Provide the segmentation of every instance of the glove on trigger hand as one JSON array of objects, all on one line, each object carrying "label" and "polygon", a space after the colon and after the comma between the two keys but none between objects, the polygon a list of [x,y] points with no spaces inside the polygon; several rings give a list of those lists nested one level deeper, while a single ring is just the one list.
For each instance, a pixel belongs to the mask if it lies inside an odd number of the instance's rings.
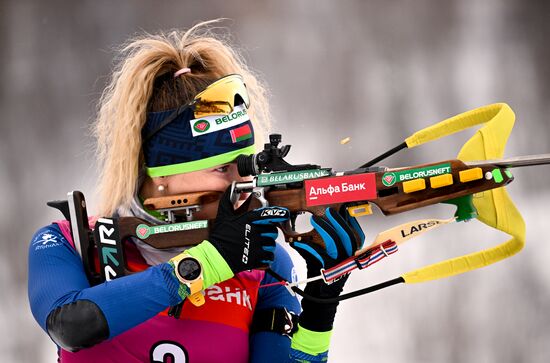
[{"label": "glove on trigger hand", "polygon": [[267,267],[274,261],[275,240],[278,234],[277,224],[287,221],[290,215],[288,208],[276,207],[266,207],[244,212],[248,205],[248,201],[236,211],[230,199],[230,188],[228,188],[220,200],[216,219],[208,240],[213,245],[235,274],[242,271],[259,268]]},{"label": "glove on trigger hand", "polygon": [[[333,267],[354,254],[358,247],[364,243],[364,235],[355,218],[348,215],[344,207],[338,212],[331,208],[326,208],[325,217],[312,216],[311,223],[316,231],[321,235],[325,244],[325,249],[315,244],[308,244],[296,242],[290,244],[294,247],[306,261],[308,278],[319,275],[321,268],[327,269]],[[303,311],[300,317],[300,325],[307,329],[318,332],[331,331],[338,303],[316,303],[304,298],[302,302]],[[312,296],[320,298],[334,298],[340,295],[347,280],[348,274],[328,285],[322,280],[310,282],[306,285],[305,292]],[[360,238],[359,244],[356,235]]]}]

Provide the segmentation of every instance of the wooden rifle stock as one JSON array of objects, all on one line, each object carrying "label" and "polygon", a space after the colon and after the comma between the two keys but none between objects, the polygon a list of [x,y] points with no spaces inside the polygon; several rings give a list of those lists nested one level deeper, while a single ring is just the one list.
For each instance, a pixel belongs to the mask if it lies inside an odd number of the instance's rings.
[{"label": "wooden rifle stock", "polygon": [[[326,208],[331,207],[337,210],[345,204],[348,208],[367,203],[375,204],[384,215],[395,214],[442,202],[457,204],[458,210],[463,207],[456,201],[463,197],[467,197],[480,192],[504,186],[512,181],[513,177],[506,168],[488,163],[472,167],[459,160],[445,161],[383,171],[375,173],[376,191],[377,198],[366,200],[355,200],[344,203],[335,203],[312,206],[308,205],[304,186],[285,189],[276,187],[268,188],[264,194],[269,204],[288,208],[293,216],[305,211],[318,216],[324,216]],[[156,248],[165,248],[198,244],[208,237],[208,228],[162,234],[149,237],[145,242]],[[203,192],[147,199],[144,204],[148,209],[165,210],[183,203],[203,203],[207,200],[211,203],[217,203],[220,193]],[[302,241],[324,245],[322,237],[313,230],[303,233],[293,231],[289,222],[288,223],[281,227],[287,242]],[[127,218],[121,218],[121,228],[127,233],[134,231],[141,222],[124,220]],[[248,211],[261,206],[258,200],[253,199],[248,206]],[[211,213],[202,217],[208,219],[211,226],[216,214]],[[436,170],[442,165],[449,172],[439,173],[430,171]],[[475,210],[467,212],[465,220],[475,216]]]},{"label": "wooden rifle stock", "polygon": [[[512,181],[513,177],[506,167],[495,163],[477,163],[470,165],[459,160],[450,160],[441,162],[369,173],[356,171],[325,177],[316,178],[306,182],[282,184],[266,187],[257,187],[255,183],[247,182],[242,184],[247,188],[241,188],[242,193],[251,193],[257,197],[250,197],[235,213],[239,213],[261,207],[258,191],[262,191],[269,205],[279,206],[288,208],[292,217],[290,221],[281,227],[287,242],[300,241],[325,246],[321,236],[314,230],[303,233],[293,230],[293,222],[299,213],[308,212],[323,217],[328,206],[337,210],[345,206],[352,216],[355,208],[364,208],[365,203],[377,205],[383,214],[387,215],[399,213],[442,202],[455,204],[457,208],[456,220],[466,220],[476,216],[476,212],[471,200],[473,194],[504,186]],[[214,223],[219,200],[221,193],[217,192],[199,192],[148,199],[143,203],[147,209],[159,211],[167,215],[182,217],[183,222],[157,225],[136,217],[101,218],[107,237],[116,235],[117,253],[104,246],[101,233],[95,233],[90,245],[102,257],[106,252],[115,266],[124,264],[123,242],[130,237],[137,238],[155,248],[163,249],[196,245],[208,238],[210,226]],[[370,184],[364,183],[368,188],[377,188],[371,199],[348,199],[344,202],[333,203],[331,202],[318,205],[308,205],[308,191],[306,185],[313,185],[321,179],[338,181],[345,180],[347,175],[352,175],[354,180],[363,178],[370,180]],[[121,272],[112,270],[109,264],[103,268],[111,273],[110,279],[129,273],[126,268]],[[93,236],[88,226],[75,228],[85,236]],[[74,217],[74,221],[87,220],[83,214],[80,218]],[[190,209],[194,218],[189,220]],[[55,208],[65,210],[54,203]],[[117,230],[113,235],[111,229]],[[92,279],[91,283],[98,282]]]}]

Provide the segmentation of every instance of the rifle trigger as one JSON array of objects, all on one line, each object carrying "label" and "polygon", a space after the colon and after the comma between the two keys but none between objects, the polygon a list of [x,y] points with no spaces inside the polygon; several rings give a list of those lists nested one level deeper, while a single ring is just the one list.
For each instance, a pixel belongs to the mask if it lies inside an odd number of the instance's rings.
[{"label": "rifle trigger", "polygon": [[291,213],[290,218],[290,226],[292,231],[295,232],[296,230],[296,220],[298,216],[298,214],[296,213]]}]

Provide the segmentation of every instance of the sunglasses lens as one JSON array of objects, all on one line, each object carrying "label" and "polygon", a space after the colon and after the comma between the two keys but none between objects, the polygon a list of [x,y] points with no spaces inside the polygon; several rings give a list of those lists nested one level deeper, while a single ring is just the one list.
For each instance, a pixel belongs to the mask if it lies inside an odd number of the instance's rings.
[{"label": "sunglasses lens", "polygon": [[228,114],[232,112],[233,108],[231,104],[227,102],[216,101],[208,102],[200,101],[195,104],[194,114],[196,118],[200,118],[212,115],[217,115]]},{"label": "sunglasses lens", "polygon": [[242,78],[240,75],[230,75],[220,79],[209,86],[195,97],[195,117],[199,118],[211,115],[217,115],[228,114],[232,112],[236,104],[244,103],[247,108],[250,104],[247,90]]}]

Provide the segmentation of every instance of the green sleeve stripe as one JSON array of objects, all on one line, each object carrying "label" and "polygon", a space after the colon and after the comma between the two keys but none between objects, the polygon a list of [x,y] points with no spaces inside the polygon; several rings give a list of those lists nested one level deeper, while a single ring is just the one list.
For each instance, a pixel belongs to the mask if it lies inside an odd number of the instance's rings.
[{"label": "green sleeve stripe", "polygon": [[194,161],[157,167],[147,167],[146,170],[147,174],[151,177],[157,177],[173,175],[183,173],[200,170],[231,162],[233,162],[237,156],[241,154],[250,155],[255,152],[255,146],[252,145],[247,147],[222,154]]},{"label": "green sleeve stripe", "polygon": [[200,244],[185,251],[188,254],[200,261],[203,269],[203,290],[215,284],[232,278],[234,274],[226,262],[213,245],[209,241],[205,240]]},{"label": "green sleeve stripe", "polygon": [[296,350],[312,355],[316,355],[327,352],[329,348],[332,331],[322,332],[317,332],[309,330],[298,325],[298,331],[293,335],[291,347]]}]

